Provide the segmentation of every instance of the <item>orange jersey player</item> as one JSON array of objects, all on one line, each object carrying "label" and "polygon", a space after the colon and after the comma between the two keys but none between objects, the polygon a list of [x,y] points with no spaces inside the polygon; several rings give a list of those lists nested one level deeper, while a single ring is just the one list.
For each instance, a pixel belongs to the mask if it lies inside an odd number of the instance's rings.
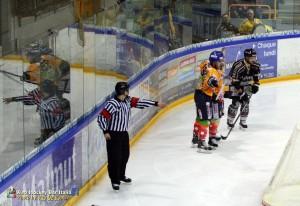
[{"label": "orange jersey player", "polygon": [[[216,139],[218,124],[219,120],[223,114],[223,101],[222,97],[223,89],[223,76],[224,60],[224,56],[222,52],[218,51],[214,51],[210,54],[209,61],[211,66],[207,68],[207,71],[200,81],[200,83],[195,91],[194,99],[196,104],[197,116],[196,121],[194,125],[194,137],[196,137],[198,146],[200,152],[204,151],[207,152],[218,146]],[[206,140],[208,133],[209,135],[209,145],[207,145]],[[192,142],[195,143],[195,138],[193,138]]]},{"label": "orange jersey player", "polygon": [[40,65],[36,63],[31,63],[33,64],[29,64],[27,71],[23,73],[22,81],[23,80],[25,80],[31,82],[35,84],[39,84],[40,82]]},{"label": "orange jersey player", "polygon": [[199,90],[205,77],[207,73],[208,68],[210,67],[209,62],[209,60],[205,60],[201,62],[197,70],[199,73],[200,71],[200,75],[199,80],[197,84],[197,87]]},{"label": "orange jersey player", "polygon": [[54,82],[57,87],[57,95],[61,97],[63,93],[70,93],[70,67],[69,63],[57,57],[52,54],[52,50],[46,47],[44,47],[38,44],[32,44],[28,50],[26,55],[30,63],[28,70],[23,73],[21,80],[24,81],[33,83],[39,85],[42,81],[47,80]]}]

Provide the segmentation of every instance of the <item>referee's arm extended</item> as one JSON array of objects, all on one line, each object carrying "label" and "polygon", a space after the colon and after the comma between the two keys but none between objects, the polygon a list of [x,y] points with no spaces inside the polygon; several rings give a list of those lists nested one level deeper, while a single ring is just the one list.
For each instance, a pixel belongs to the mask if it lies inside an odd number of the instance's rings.
[{"label": "referee's arm extended", "polygon": [[[119,111],[118,107],[121,106],[114,100],[109,100],[106,105],[105,107],[100,113],[97,120],[99,126],[103,131],[105,137],[109,130],[109,125],[120,124],[120,121],[118,121],[112,122],[112,118],[115,112]],[[127,97],[126,101],[129,101],[128,112],[132,107],[134,108],[143,109],[147,107],[156,106],[163,108],[166,104],[155,101],[137,98],[138,97]],[[129,120],[128,118],[121,117],[120,117],[123,121],[127,121],[126,122],[122,122],[122,125],[127,125]],[[127,116],[127,114],[123,114],[121,115]]]}]

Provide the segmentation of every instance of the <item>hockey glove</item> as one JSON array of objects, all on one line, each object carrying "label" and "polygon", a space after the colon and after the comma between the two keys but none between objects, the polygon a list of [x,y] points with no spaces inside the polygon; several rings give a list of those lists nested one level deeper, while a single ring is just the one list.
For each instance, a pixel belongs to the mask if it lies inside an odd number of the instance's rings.
[{"label": "hockey glove", "polygon": [[218,87],[218,82],[216,78],[214,77],[210,77],[208,80],[208,85],[211,87]]},{"label": "hockey glove", "polygon": [[26,81],[30,79],[30,74],[29,76],[28,72],[23,72],[23,74],[20,78],[21,81]]},{"label": "hockey glove", "polygon": [[232,95],[232,91],[225,91],[224,94],[224,98],[228,98],[231,99]]},{"label": "hockey glove", "polygon": [[259,90],[259,85],[257,84],[253,84],[251,87],[251,92],[252,94],[256,94]]},{"label": "hockey glove", "polygon": [[241,88],[240,83],[240,81],[232,81],[232,86],[233,86],[238,90]]},{"label": "hockey glove", "polygon": [[212,96],[212,101],[214,102],[218,102],[217,97],[217,96],[214,92]]},{"label": "hockey glove", "polygon": [[243,102],[249,102],[250,96],[244,92],[240,97],[240,100],[243,104]]}]

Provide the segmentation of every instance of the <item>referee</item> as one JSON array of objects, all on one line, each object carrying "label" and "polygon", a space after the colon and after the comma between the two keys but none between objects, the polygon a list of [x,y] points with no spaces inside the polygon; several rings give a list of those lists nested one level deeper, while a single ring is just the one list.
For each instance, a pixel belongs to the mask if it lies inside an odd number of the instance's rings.
[{"label": "referee", "polygon": [[55,133],[62,128],[65,124],[65,120],[64,113],[61,106],[59,98],[56,95],[56,86],[52,81],[48,80],[44,80],[40,85],[40,89],[42,94],[42,98],[41,102],[39,106],[39,110],[41,121],[41,137],[36,139],[34,143],[36,147],[37,146],[44,142],[46,140],[53,134]]},{"label": "referee", "polygon": [[112,186],[113,190],[119,190],[120,182],[131,183],[131,179],[125,176],[126,165],[128,161],[129,157],[129,136],[127,131],[132,107],[142,109],[146,107],[155,106],[162,108],[166,105],[156,101],[141,99],[134,97],[129,97],[129,87],[127,82],[118,82],[115,87],[115,91],[116,95],[111,99],[107,102],[105,107],[100,113],[97,120],[100,127],[103,131],[106,142],[107,147],[108,165],[108,171]]}]

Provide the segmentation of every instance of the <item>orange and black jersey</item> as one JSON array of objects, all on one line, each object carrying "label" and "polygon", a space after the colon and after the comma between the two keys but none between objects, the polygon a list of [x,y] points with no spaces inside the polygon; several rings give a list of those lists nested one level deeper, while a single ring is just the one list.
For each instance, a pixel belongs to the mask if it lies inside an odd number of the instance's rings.
[{"label": "orange and black jersey", "polygon": [[203,76],[197,89],[201,90],[203,93],[211,97],[214,95],[212,94],[218,95],[218,94],[223,88],[223,76],[222,72],[219,71],[212,67],[211,67],[207,69],[207,73]]}]

